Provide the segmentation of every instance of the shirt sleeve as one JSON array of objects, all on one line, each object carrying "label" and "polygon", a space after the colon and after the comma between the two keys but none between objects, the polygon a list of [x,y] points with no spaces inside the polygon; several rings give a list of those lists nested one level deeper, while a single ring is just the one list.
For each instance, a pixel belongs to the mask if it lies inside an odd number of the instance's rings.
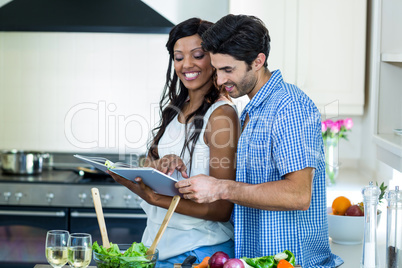
[{"label": "shirt sleeve", "polygon": [[273,158],[276,163],[280,176],[309,167],[316,168],[318,167],[319,158],[322,157],[322,151],[323,147],[321,132],[321,118],[320,114],[316,108],[307,106],[297,101],[292,101],[279,112],[273,126]]}]

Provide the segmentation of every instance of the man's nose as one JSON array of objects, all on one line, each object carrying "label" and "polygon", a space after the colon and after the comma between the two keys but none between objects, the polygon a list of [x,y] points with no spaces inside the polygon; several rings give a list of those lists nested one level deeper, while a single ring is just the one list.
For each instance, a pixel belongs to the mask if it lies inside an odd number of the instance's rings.
[{"label": "man's nose", "polygon": [[218,86],[220,86],[227,82],[227,79],[225,75],[220,73],[217,73],[217,81],[216,81]]}]

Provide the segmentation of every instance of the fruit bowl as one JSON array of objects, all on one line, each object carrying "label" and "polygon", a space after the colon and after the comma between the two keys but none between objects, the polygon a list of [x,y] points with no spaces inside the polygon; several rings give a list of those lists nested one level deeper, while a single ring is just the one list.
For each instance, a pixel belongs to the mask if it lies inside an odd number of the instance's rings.
[{"label": "fruit bowl", "polygon": [[[132,267],[151,268],[155,267],[155,265],[158,259],[159,253],[157,249],[156,249],[154,254],[145,256],[136,256],[132,257],[116,256],[104,255],[93,251],[93,258],[98,268],[124,267]],[[118,244],[119,249],[122,253],[132,246],[131,244]]]},{"label": "fruit bowl", "polygon": [[[332,240],[332,242],[339,244],[347,245],[351,245],[360,244],[363,242],[364,232],[364,216],[348,216],[332,215],[332,208],[328,206],[327,210],[328,216],[328,222],[329,236]],[[378,226],[380,215],[377,215],[377,226]]]}]

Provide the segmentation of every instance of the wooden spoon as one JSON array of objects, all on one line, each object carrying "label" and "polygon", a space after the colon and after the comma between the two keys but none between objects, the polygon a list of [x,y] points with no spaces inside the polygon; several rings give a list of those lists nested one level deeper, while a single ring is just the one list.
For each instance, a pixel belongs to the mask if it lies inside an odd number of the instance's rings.
[{"label": "wooden spoon", "polygon": [[157,246],[169,222],[172,215],[180,200],[180,196],[176,195],[177,196],[174,196],[169,207],[164,219],[154,240],[152,244],[148,250],[146,254],[149,255],[150,255],[154,254]]},{"label": "wooden spoon", "polygon": [[98,222],[101,234],[103,247],[108,248],[110,248],[109,240],[108,238],[106,226],[105,222],[102,208],[101,201],[98,188],[92,188],[91,190],[94,204]]}]

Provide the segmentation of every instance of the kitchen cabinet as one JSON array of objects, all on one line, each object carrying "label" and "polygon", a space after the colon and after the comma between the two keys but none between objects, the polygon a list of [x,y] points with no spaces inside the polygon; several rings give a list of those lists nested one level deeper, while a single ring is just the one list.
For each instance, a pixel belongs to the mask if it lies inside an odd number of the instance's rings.
[{"label": "kitchen cabinet", "polygon": [[371,51],[370,88],[373,98],[374,130],[374,141],[377,147],[377,158],[398,171],[402,172],[402,136],[397,134],[395,130],[402,129],[402,35],[398,34],[402,31],[402,2],[398,0],[373,0]]},{"label": "kitchen cabinet", "polygon": [[270,70],[281,68],[285,81],[295,84],[307,93],[326,117],[332,117],[340,115],[362,115],[364,106],[366,25],[367,2],[363,0],[340,0],[336,1],[324,0],[288,0],[282,1],[266,0],[254,0],[248,1],[230,0],[230,12],[234,14],[242,14],[255,15],[263,20],[270,32],[271,40],[271,54],[268,61]]}]

